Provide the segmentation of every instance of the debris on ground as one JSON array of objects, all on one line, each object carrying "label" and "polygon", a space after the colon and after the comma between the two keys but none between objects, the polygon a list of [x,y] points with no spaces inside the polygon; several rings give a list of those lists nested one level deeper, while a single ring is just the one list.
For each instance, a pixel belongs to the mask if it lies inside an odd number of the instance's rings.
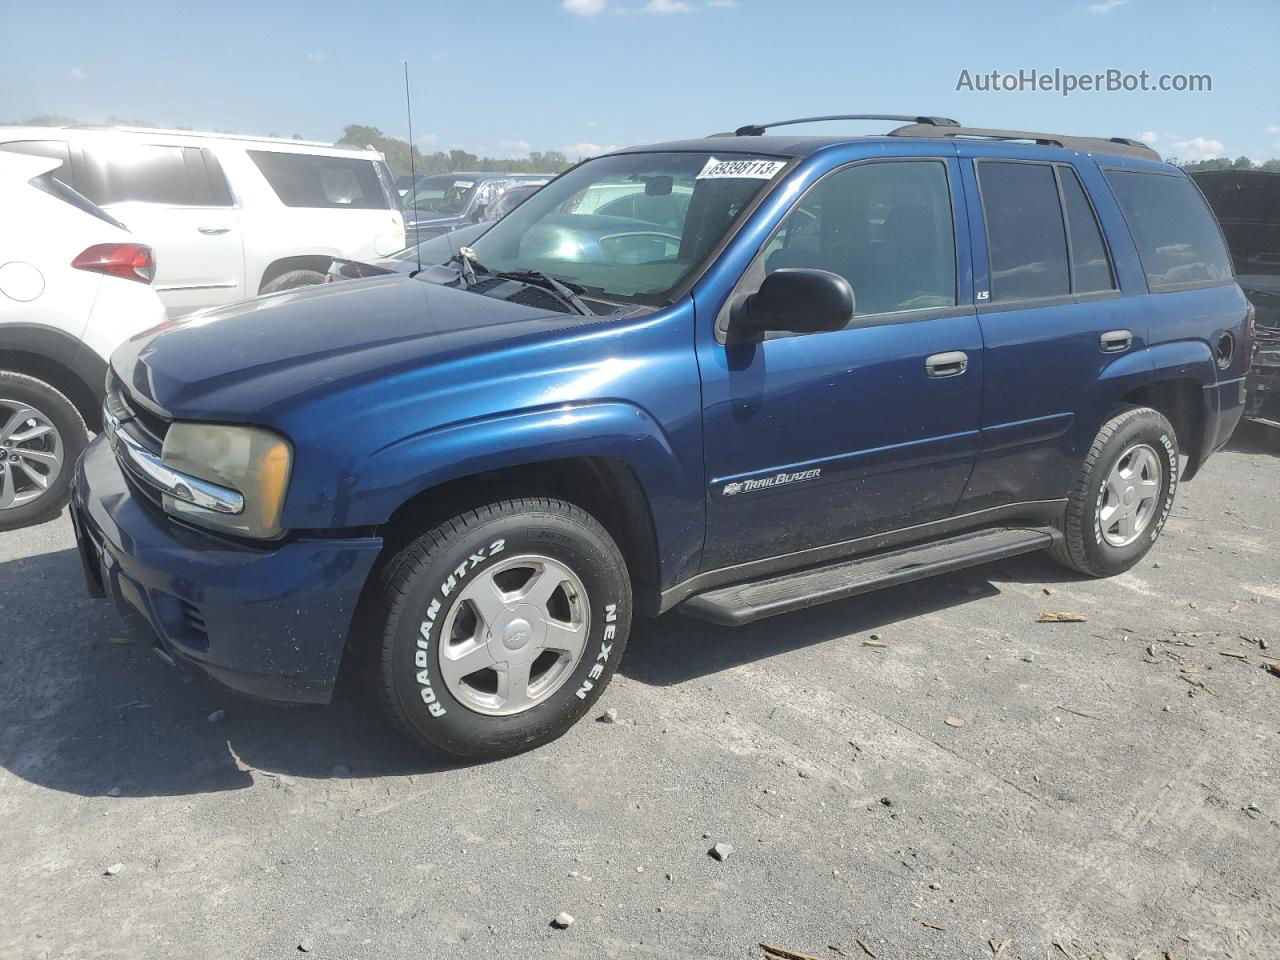
[{"label": "debris on ground", "polygon": [[727,860],[733,851],[732,845],[725,843],[715,843],[708,851],[708,855],[714,859],[721,862]]},{"label": "debris on ground", "polygon": [[1275,676],[1280,677],[1280,662],[1269,662],[1263,665],[1263,669],[1267,672]]},{"label": "debris on ground", "polygon": [[1220,656],[1228,657],[1247,661],[1247,655],[1238,651],[1218,651]]},{"label": "debris on ground", "polygon": [[[774,946],[764,943],[760,943],[759,945],[768,958],[781,958],[781,960],[816,960],[818,959],[810,955]],[[844,955],[838,948],[829,946],[829,948]]]},{"label": "debris on ground", "polygon": [[1041,623],[1078,623],[1087,622],[1087,617],[1079,613],[1067,612],[1045,612],[1040,614],[1036,622]]},{"label": "debris on ground", "polygon": [[298,943],[297,948],[298,952],[308,953],[313,952],[314,946],[310,939],[304,939]]},{"label": "debris on ground", "polygon": [[114,863],[105,868],[104,875],[113,877],[119,875],[125,869],[123,863]]},{"label": "debris on ground", "polygon": [[597,719],[598,722],[609,724],[616,724],[618,721],[618,712],[616,708],[608,707]]},{"label": "debris on ground", "polygon": [[211,723],[218,723],[225,719],[226,715],[226,711],[222,709],[217,709],[209,714],[207,720]]},{"label": "debris on ground", "polygon": [[922,926],[927,927],[925,928],[941,931],[946,930],[942,926],[925,921],[921,921]]},{"label": "debris on ground", "polygon": [[993,956],[999,957],[1012,943],[1012,938],[1006,938],[998,943],[994,940],[988,940]]},{"label": "debris on ground", "polygon": [[945,725],[955,728],[963,727],[965,723],[963,719],[956,717],[947,717],[944,721]]},{"label": "debris on ground", "polygon": [[855,941],[868,957],[877,958],[877,955],[869,946],[859,939],[855,938]]},{"label": "debris on ground", "polygon": [[862,646],[866,647],[881,648],[887,648],[888,644],[880,640],[873,635],[871,639],[866,639],[862,641]]},{"label": "debris on ground", "polygon": [[572,925],[575,921],[573,916],[566,912],[561,912],[551,921],[551,925],[558,929],[566,929]]}]

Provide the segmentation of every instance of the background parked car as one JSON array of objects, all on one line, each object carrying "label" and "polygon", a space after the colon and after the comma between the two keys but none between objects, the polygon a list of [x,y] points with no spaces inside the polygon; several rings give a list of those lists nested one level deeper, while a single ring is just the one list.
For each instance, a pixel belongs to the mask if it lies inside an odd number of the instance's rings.
[{"label": "background parked car", "polygon": [[457,252],[459,248],[470,244],[492,226],[494,221],[486,221],[462,227],[451,232],[433,237],[397,252],[388,257],[368,262],[343,259],[334,259],[325,278],[326,283],[395,273],[412,274],[419,269],[447,263]]},{"label": "background parked car", "polygon": [[1280,174],[1261,171],[1223,170],[1191,174],[1217,216],[1229,246],[1237,279],[1256,311],[1256,345],[1252,367],[1247,378],[1248,399],[1244,416],[1272,425],[1272,441],[1280,448]]},{"label": "background parked car", "polygon": [[409,245],[481,220],[487,207],[506,189],[518,185],[543,185],[552,178],[552,174],[524,174],[458,172],[420,178],[414,189],[402,198],[406,221],[406,238]]},{"label": "background parked car", "polygon": [[158,256],[155,289],[171,315],[321,281],[333,257],[369,258],[386,255],[405,246],[400,199],[381,155],[374,150],[299,141],[133,128],[43,127],[0,127],[0,149],[58,159],[55,177],[105,209],[154,246]]},{"label": "background parked car", "polygon": [[155,262],[152,252],[111,217],[49,174],[58,162],[45,158],[0,154],[0,321],[0,530],[12,529],[56,514],[67,502],[74,464],[87,443],[86,428],[99,429],[108,357],[114,348],[130,336],[164,322],[166,311],[150,285]]},{"label": "background parked car", "polygon": [[517,183],[508,186],[499,191],[498,195],[485,209],[482,219],[486,221],[497,221],[508,214],[540,189],[543,183]]}]

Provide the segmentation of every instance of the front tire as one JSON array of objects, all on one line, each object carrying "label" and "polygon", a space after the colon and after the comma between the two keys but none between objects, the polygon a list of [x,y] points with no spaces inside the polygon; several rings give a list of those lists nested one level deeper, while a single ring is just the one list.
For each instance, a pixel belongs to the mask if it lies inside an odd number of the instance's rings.
[{"label": "front tire", "polygon": [[626,644],[632,612],[630,580],[622,553],[601,525],[580,508],[556,499],[530,498],[493,503],[455,516],[406,545],[382,569],[370,612],[374,630],[371,677],[376,698],[393,724],[419,744],[431,750],[469,759],[489,759],[518,753],[557,738],[591,709],[616,670]]},{"label": "front tire", "polygon": [[75,464],[88,443],[87,429],[81,414],[66,396],[50,385],[33,377],[0,370],[0,531],[14,530],[56,516],[68,502]]},{"label": "front tire", "polygon": [[1064,566],[1094,577],[1112,576],[1130,569],[1148,552],[1160,534],[1175,497],[1179,468],[1177,436],[1167,419],[1155,409],[1134,406],[1118,414],[1103,425],[1092,444],[1069,496],[1061,527],[1062,541],[1050,550],[1051,556]]}]

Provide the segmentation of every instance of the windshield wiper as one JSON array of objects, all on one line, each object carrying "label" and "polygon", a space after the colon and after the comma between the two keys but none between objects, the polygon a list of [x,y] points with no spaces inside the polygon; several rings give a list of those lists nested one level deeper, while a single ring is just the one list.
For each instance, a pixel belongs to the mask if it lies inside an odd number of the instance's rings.
[{"label": "windshield wiper", "polygon": [[517,271],[498,272],[495,275],[501,278],[521,282],[549,290],[580,315],[593,316],[594,312],[581,299],[577,294],[586,288],[560,280],[537,270],[523,270]]}]

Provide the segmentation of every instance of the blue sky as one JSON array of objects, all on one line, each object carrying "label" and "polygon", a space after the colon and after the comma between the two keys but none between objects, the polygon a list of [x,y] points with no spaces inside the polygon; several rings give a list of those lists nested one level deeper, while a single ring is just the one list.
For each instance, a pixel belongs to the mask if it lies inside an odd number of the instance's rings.
[{"label": "blue sky", "polygon": [[[0,121],[51,112],[91,121],[114,115],[170,124],[333,140],[347,123],[366,123],[405,136],[400,61],[410,60],[419,146],[425,149],[461,148],[493,156],[559,148],[575,156],[605,147],[709,133],[753,121],[827,113],[880,112],[943,114],[973,125],[1046,129],[1078,134],[1142,136],[1168,156],[1247,155],[1256,160],[1280,156],[1280,56],[1280,4],[1272,0],[1058,0],[949,3],[921,0],[456,0],[450,2],[331,3],[326,0],[223,0],[183,3],[0,0]],[[959,74],[1056,69],[1082,74],[1106,70],[1210,74],[1212,93],[957,92]]]}]

